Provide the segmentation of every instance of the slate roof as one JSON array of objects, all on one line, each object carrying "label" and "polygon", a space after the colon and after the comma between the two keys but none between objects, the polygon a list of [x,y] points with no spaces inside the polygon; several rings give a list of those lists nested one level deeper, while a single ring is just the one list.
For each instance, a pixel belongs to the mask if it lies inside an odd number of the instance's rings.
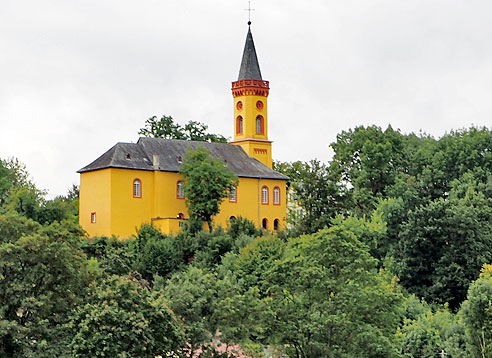
[{"label": "slate roof", "polygon": [[[222,158],[224,161],[238,177],[244,177],[268,179],[277,179],[286,180],[289,178],[273,170],[254,158],[249,157],[243,149],[239,146],[223,143],[214,143],[169,139],[141,137],[137,143],[118,143],[93,162],[79,170],[78,173],[82,173],[97,170],[108,168],[118,168],[153,171],[156,170],[172,172],[178,172],[180,167],[179,158],[183,159],[187,150],[194,150],[199,146],[206,147],[214,158]],[[159,166],[154,169],[153,162],[153,155],[159,155]]]},{"label": "slate roof", "polygon": [[262,80],[262,78],[258,60],[253,40],[252,34],[250,28],[248,28],[248,31],[241,64],[238,79],[238,81],[246,79],[251,79]]}]

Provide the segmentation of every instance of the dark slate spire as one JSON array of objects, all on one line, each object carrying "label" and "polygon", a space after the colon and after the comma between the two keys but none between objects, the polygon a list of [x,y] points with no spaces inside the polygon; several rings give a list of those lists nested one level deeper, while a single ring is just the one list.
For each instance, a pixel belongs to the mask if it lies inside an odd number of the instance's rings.
[{"label": "dark slate spire", "polygon": [[[245,45],[241,65],[238,80],[251,79],[262,80],[261,73],[257,57],[252,35],[250,28],[248,28],[248,31]],[[249,21],[248,25],[251,23]]]}]

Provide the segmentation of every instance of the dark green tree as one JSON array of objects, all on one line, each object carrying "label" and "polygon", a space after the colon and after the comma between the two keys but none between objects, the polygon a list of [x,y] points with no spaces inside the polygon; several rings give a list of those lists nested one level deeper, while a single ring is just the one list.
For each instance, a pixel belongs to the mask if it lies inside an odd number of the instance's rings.
[{"label": "dark green tree", "polygon": [[290,177],[289,178],[289,199],[294,205],[289,211],[288,216],[289,220],[295,227],[297,233],[313,233],[329,225],[331,219],[338,213],[342,211],[340,189],[335,181],[331,178],[327,167],[318,160],[312,160],[308,162],[275,163],[275,169]]},{"label": "dark green tree", "polygon": [[217,295],[217,288],[216,277],[211,273],[192,266],[185,271],[174,274],[167,283],[164,289],[165,296],[169,300],[171,308],[184,325],[184,338],[188,346],[182,348],[182,353],[188,357],[194,357],[197,349],[211,342],[216,330],[216,323],[213,317],[215,310],[215,303]]},{"label": "dark green tree", "polygon": [[86,302],[75,310],[70,322],[69,327],[73,335],[70,346],[74,358],[93,357],[115,357],[122,358],[131,357],[152,358],[176,351],[183,344],[179,326],[174,315],[167,305],[163,295],[157,291],[152,292],[140,281],[136,278],[131,276],[126,277],[113,275],[101,281],[92,283],[85,298]]},{"label": "dark green tree", "polygon": [[461,181],[455,181],[456,190],[451,190],[448,199],[437,199],[424,206],[419,207],[409,213],[408,220],[402,227],[399,237],[399,243],[395,255],[398,262],[396,268],[402,284],[410,291],[430,302],[444,303],[448,302],[451,308],[456,310],[464,299],[469,285],[478,275],[483,264],[492,261],[492,209],[491,200],[481,192],[477,190],[477,186],[464,177]]},{"label": "dark green tree", "polygon": [[202,123],[194,121],[189,121],[184,127],[174,121],[172,117],[170,116],[163,115],[159,120],[155,115],[146,120],[144,128],[141,128],[138,134],[148,137],[172,139],[177,139],[197,141],[217,142],[226,143],[227,139],[221,135],[215,134],[207,133],[208,126]]},{"label": "dark green tree", "polygon": [[0,357],[56,357],[63,356],[70,337],[64,326],[68,322],[71,311],[80,304],[87,283],[98,275],[97,265],[88,261],[80,246],[80,230],[75,227],[57,224],[45,227],[37,226],[29,221],[15,219],[15,222],[9,222],[10,229],[3,226],[2,234],[11,236],[3,239],[0,248]]},{"label": "dark green tree", "polygon": [[345,189],[345,206],[353,213],[359,215],[368,214],[376,207],[378,199],[386,197],[388,188],[394,184],[396,176],[402,171],[406,164],[403,135],[398,131],[393,130],[390,126],[384,131],[374,125],[369,127],[358,127],[353,130],[343,131],[337,137],[337,142],[330,144],[335,153],[330,166],[330,172],[335,178],[340,187]]},{"label": "dark green tree", "polygon": [[203,147],[199,147],[194,151],[190,151],[186,153],[183,163],[180,168],[180,172],[183,176],[185,181],[184,186],[185,199],[190,217],[198,220],[207,222],[210,232],[213,230],[212,221],[212,217],[220,212],[220,203],[227,197],[229,192],[238,182],[237,176],[225,165],[221,159],[213,159],[207,149]]},{"label": "dark green tree", "polygon": [[461,315],[466,326],[467,342],[473,358],[488,358],[492,357],[492,265],[489,264],[484,266],[478,279],[471,284],[468,292],[467,299],[462,306]]},{"label": "dark green tree", "polygon": [[[358,232],[366,232],[372,228],[355,228],[357,222],[347,225],[336,225],[317,233],[290,240],[282,258],[275,261],[273,267],[264,275],[269,283],[269,309],[265,311],[265,324],[269,326],[269,342],[283,345],[289,356],[304,358],[327,357],[396,357],[396,347],[393,341],[393,336],[402,316],[401,302],[402,297],[392,277],[382,271],[378,272],[375,259],[370,256],[367,246],[357,239]],[[362,221],[357,225],[366,225]],[[375,227],[371,230],[382,230]]]}]

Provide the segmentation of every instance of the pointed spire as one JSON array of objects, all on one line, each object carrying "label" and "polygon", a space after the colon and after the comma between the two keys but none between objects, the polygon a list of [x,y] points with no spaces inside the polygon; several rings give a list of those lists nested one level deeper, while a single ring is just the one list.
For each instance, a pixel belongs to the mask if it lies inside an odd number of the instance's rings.
[{"label": "pointed spire", "polygon": [[[239,74],[238,81],[246,79],[251,79],[262,80],[261,73],[257,57],[252,35],[250,28],[249,26],[245,45]],[[250,22],[247,23],[250,25]]]}]

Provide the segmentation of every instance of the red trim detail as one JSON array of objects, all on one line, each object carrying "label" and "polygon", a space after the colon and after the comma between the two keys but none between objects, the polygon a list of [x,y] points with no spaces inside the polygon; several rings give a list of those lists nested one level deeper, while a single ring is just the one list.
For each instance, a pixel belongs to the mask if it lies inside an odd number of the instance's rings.
[{"label": "red trim detail", "polygon": [[262,88],[269,89],[269,81],[258,80],[252,79],[245,79],[233,82],[232,83],[232,88],[251,87],[257,87]]},{"label": "red trim detail", "polygon": [[259,148],[254,148],[254,153],[257,154],[267,154],[267,149]]},{"label": "red trim detail", "polygon": [[267,97],[269,93],[269,83],[268,81],[248,79],[232,82],[232,92],[234,97],[246,95],[254,95]]},{"label": "red trim detail", "polygon": [[243,104],[242,101],[238,101],[236,105],[237,110],[241,110],[243,108]]},{"label": "red trim detail", "polygon": [[[135,178],[133,181],[132,192],[133,190],[133,198],[142,198],[142,180],[138,178]],[[140,185],[140,195],[138,196],[135,195],[135,182],[138,181],[139,181]]]},{"label": "red trim detail", "polygon": [[256,103],[256,107],[258,110],[262,110],[264,106],[263,102],[261,101],[257,101]]},{"label": "red trim detail", "polygon": [[235,186],[235,200],[231,200],[230,196],[230,192],[229,195],[229,202],[233,203],[237,203],[238,201],[238,193],[237,186]]},{"label": "red trim detail", "polygon": [[[277,186],[276,185],[273,189],[273,205],[280,205],[281,201],[281,192],[279,187]],[[278,190],[278,203],[275,202],[275,191]]]},{"label": "red trim detail", "polygon": [[[264,205],[268,205],[269,203],[269,190],[268,186],[263,186],[261,189],[261,204]],[[266,194],[267,192],[266,198],[266,202],[262,199],[264,199],[263,196],[263,189],[266,189]]]},{"label": "red trim detail", "polygon": [[179,183],[183,183],[183,181],[182,180],[178,180],[176,184],[176,198],[178,199],[182,199],[186,198],[184,196],[184,188],[183,191],[183,196],[179,196],[179,186],[178,188]]}]

